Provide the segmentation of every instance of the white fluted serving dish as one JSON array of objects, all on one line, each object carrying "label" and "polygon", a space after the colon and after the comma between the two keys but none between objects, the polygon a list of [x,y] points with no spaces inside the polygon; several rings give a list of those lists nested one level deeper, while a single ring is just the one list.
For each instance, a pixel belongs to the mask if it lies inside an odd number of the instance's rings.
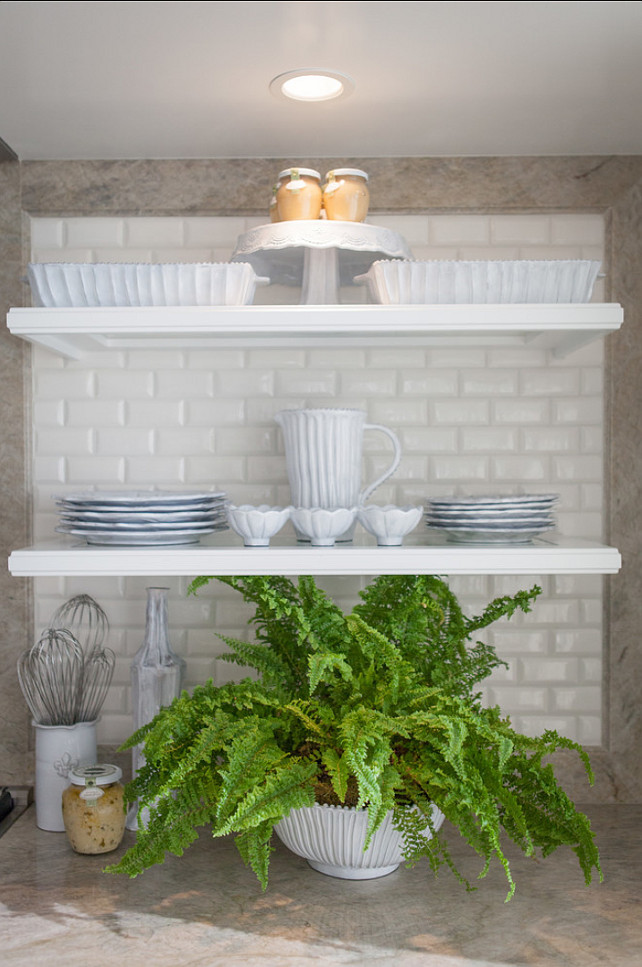
[{"label": "white fluted serving dish", "polygon": [[473,260],[469,261],[443,260],[416,261],[410,260],[381,260],[373,263],[367,272],[354,278],[355,283],[365,284],[373,301],[380,304],[417,304],[582,303],[590,299],[601,263],[593,260]]},{"label": "white fluted serving dish", "polygon": [[[315,804],[314,806],[294,809],[275,825],[275,831],[280,839],[292,852],[306,859],[311,868],[327,875],[345,879],[369,879],[384,876],[394,871],[403,860],[403,839],[392,823],[392,812],[388,813],[370,841],[368,849],[364,851],[367,830],[368,816],[367,810]],[[444,821],[444,814],[433,804],[432,811],[432,822],[436,833]],[[427,839],[431,839],[431,832],[427,829],[424,833]]]},{"label": "white fluted serving dish", "polygon": [[252,303],[257,285],[268,285],[270,280],[257,275],[250,263],[232,263],[29,263],[27,273],[35,305],[45,307],[70,307],[74,308],[101,307],[221,306],[248,305]]},{"label": "white fluted serving dish", "polygon": [[423,506],[405,506],[401,507],[394,505],[379,506],[375,505],[369,505],[358,508],[357,517],[360,524],[371,534],[376,538],[378,546],[398,546],[402,544],[403,538],[417,526],[421,519],[423,511]]},{"label": "white fluted serving dish", "polygon": [[357,508],[312,508],[301,507],[292,509],[290,517],[297,531],[309,539],[313,546],[333,546],[336,540],[343,535],[350,529],[356,518]]},{"label": "white fluted serving dish", "polygon": [[231,528],[243,539],[245,546],[250,547],[268,546],[271,538],[276,535],[290,518],[292,507],[284,507],[264,505],[255,506],[251,505],[229,505],[227,509],[227,520]]}]

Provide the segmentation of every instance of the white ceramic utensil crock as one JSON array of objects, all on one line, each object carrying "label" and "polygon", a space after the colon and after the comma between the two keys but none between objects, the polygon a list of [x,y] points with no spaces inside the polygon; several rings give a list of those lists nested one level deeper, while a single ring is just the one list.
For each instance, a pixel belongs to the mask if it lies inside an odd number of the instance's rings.
[{"label": "white ceramic utensil crock", "polygon": [[38,828],[49,831],[63,832],[65,828],[62,813],[62,793],[69,784],[69,775],[72,769],[83,765],[87,766],[95,763],[97,759],[96,721],[82,722],[67,726],[48,726],[33,722],[36,730],[36,741],[35,745],[36,761],[35,787],[36,821]]},{"label": "white ceramic utensil crock", "polygon": [[[282,428],[285,446],[287,471],[294,507],[349,508],[363,504],[373,491],[394,473],[400,463],[401,449],[397,435],[387,427],[366,422],[366,413],[360,409],[329,408],[325,409],[289,409],[278,412],[274,418]],[[361,489],[361,472],[364,431],[378,430],[391,440],[394,450],[393,460],[383,474]]]}]

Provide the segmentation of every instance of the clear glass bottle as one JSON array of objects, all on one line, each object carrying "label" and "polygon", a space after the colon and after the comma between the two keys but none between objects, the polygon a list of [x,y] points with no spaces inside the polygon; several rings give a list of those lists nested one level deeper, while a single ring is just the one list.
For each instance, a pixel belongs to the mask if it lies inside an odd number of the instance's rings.
[{"label": "clear glass bottle", "polygon": [[[182,687],[185,669],[185,661],[174,653],[170,644],[168,632],[168,587],[147,588],[147,603],[145,632],[143,644],[134,657],[131,664],[132,703],[133,709],[133,725],[134,731],[151,721],[162,707],[170,705],[173,699],[179,695]],[[141,746],[137,746],[132,751],[132,768],[134,778],[145,761]],[[130,807],[127,818],[127,829],[137,829],[137,802]]]}]

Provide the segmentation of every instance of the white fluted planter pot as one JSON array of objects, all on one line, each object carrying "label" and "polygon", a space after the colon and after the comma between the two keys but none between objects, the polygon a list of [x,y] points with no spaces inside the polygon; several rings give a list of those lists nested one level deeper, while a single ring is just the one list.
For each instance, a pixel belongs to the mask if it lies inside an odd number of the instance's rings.
[{"label": "white fluted planter pot", "polygon": [[[392,825],[392,812],[389,812],[373,836],[367,850],[364,851],[368,818],[367,810],[315,804],[316,805],[293,810],[275,826],[275,831],[283,843],[294,853],[306,859],[311,868],[327,875],[345,879],[368,879],[381,877],[392,873],[403,861],[403,844],[401,835]],[[445,816],[433,805],[432,820],[436,832],[442,824]],[[427,838],[432,838],[428,829],[425,834]]]}]

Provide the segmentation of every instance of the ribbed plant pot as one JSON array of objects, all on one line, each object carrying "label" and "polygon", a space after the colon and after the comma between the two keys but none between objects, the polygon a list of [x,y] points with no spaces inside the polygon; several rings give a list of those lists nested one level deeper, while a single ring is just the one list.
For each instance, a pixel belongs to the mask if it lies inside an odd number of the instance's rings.
[{"label": "ribbed plant pot", "polygon": [[[381,877],[392,873],[403,861],[403,843],[401,834],[392,825],[392,812],[388,813],[370,841],[368,849],[364,851],[368,818],[367,810],[315,804],[316,805],[293,810],[275,826],[275,831],[283,843],[294,853],[306,859],[311,868],[327,875],[345,879],[368,879]],[[437,807],[432,806],[432,821],[436,832],[442,824],[445,817]],[[431,839],[431,831],[426,829],[425,837]]]}]

